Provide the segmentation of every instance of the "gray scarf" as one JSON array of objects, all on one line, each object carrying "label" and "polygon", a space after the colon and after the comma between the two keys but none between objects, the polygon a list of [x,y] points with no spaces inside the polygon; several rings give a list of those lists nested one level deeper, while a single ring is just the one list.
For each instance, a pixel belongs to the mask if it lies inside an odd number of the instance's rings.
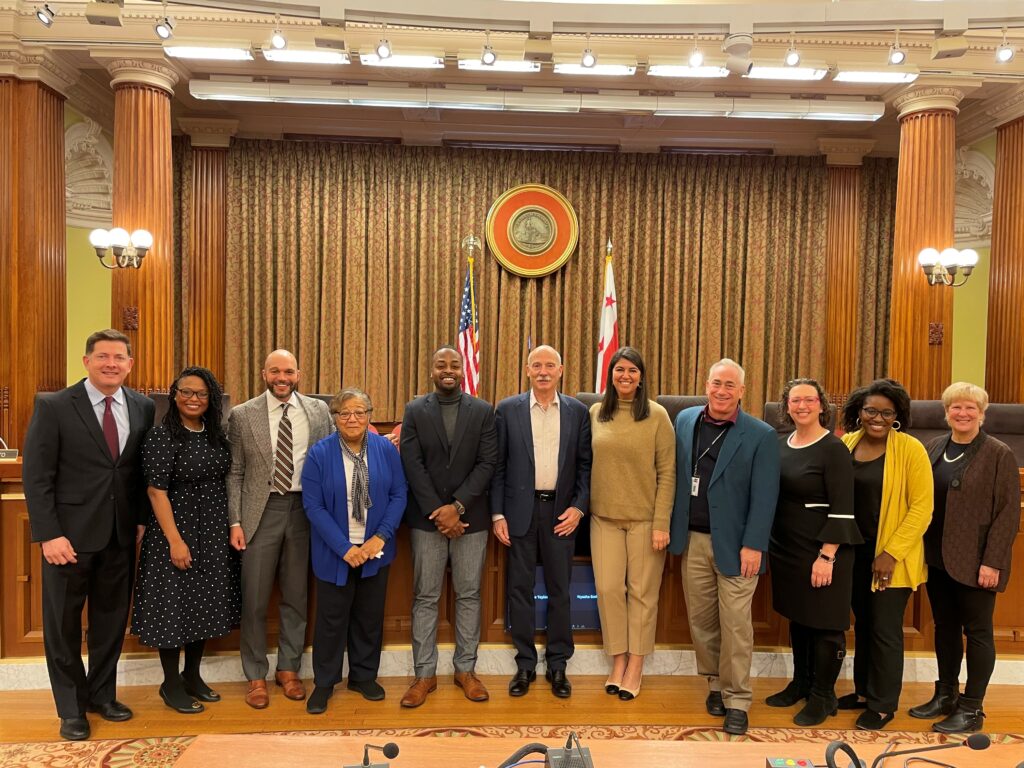
[{"label": "gray scarf", "polygon": [[364,434],[360,452],[356,454],[352,451],[339,433],[339,440],[343,454],[351,460],[354,466],[351,492],[352,502],[352,516],[358,523],[365,523],[365,511],[372,507],[372,502],[369,495],[369,485],[368,468],[365,460],[368,441],[368,435]]}]

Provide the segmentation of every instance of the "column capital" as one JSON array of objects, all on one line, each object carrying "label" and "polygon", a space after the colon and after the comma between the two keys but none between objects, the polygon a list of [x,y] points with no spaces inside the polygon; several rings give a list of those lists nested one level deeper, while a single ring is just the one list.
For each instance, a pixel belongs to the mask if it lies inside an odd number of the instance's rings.
[{"label": "column capital", "polygon": [[239,121],[233,119],[199,118],[182,117],[178,119],[180,129],[190,137],[191,146],[195,148],[228,148],[232,137],[237,133]]},{"label": "column capital", "polygon": [[0,75],[12,76],[18,79],[40,81],[62,95],[66,95],[68,91],[79,79],[79,73],[64,66],[44,48],[33,46],[26,46],[15,40],[0,43]]},{"label": "column capital", "polygon": [[893,104],[898,112],[898,118],[901,120],[911,114],[928,110],[941,110],[948,111],[955,115],[959,112],[959,104],[965,95],[964,90],[956,87],[938,86],[926,86],[922,87],[910,87],[894,99]]},{"label": "column capital", "polygon": [[126,47],[91,51],[92,58],[105,67],[112,77],[110,85],[113,90],[119,85],[126,83],[146,85],[158,88],[173,96],[174,88],[180,78],[179,74],[165,57],[162,50],[145,49]]},{"label": "column capital", "polygon": [[863,164],[863,158],[873,150],[877,141],[869,139],[834,138],[820,138],[818,142],[819,152],[826,155],[826,161],[828,166],[859,166]]}]

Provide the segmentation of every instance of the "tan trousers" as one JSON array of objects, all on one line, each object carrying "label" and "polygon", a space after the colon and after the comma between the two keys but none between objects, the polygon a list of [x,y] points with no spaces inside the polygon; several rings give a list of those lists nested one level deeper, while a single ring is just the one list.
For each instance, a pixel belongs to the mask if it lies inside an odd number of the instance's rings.
[{"label": "tan trousers", "polygon": [[750,677],[754,636],[750,606],[759,578],[729,577],[721,574],[715,564],[711,543],[711,535],[690,531],[682,562],[682,583],[691,634],[695,649],[698,674],[707,678],[710,690],[721,691],[725,707],[749,711],[752,700]]},{"label": "tan trousers", "polygon": [[665,551],[655,551],[652,546],[652,523],[648,521],[631,521],[603,519],[595,515],[591,519],[591,549],[604,647],[608,655],[627,653],[645,656],[654,652],[659,596],[666,555]]}]

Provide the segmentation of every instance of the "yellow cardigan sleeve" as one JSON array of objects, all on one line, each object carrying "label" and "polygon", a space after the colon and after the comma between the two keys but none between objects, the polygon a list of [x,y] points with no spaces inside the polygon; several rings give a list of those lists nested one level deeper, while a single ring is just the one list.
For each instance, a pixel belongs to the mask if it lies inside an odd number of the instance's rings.
[{"label": "yellow cardigan sleeve", "polygon": [[903,434],[892,445],[898,452],[897,472],[901,475],[905,498],[893,498],[888,501],[903,508],[886,510],[899,515],[897,526],[882,548],[898,561],[906,560],[912,552],[923,552],[923,536],[930,523],[934,507],[934,485],[931,465],[925,448],[917,439]]}]

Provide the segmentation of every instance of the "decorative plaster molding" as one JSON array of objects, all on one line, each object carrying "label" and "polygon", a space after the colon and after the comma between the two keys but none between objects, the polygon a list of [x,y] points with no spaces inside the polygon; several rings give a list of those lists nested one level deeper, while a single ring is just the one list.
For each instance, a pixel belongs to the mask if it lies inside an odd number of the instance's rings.
[{"label": "decorative plaster molding", "polygon": [[182,117],[177,120],[182,131],[190,137],[191,147],[220,148],[226,148],[230,146],[231,138],[237,133],[239,121],[235,119],[197,118]]},{"label": "decorative plaster molding", "polygon": [[1024,117],[1024,85],[1020,85],[1008,95],[1004,93],[978,104],[971,105],[957,120],[957,140],[964,144],[970,144],[990,134],[997,128]]},{"label": "decorative plaster molding", "polygon": [[834,166],[859,166],[863,164],[863,158],[872,151],[876,143],[874,139],[859,139],[826,138],[818,140],[819,151],[826,156],[827,165]]},{"label": "decorative plaster molding", "polygon": [[8,42],[6,47],[0,48],[0,75],[8,75],[24,80],[35,80],[40,81],[62,94],[66,94],[67,90],[78,80],[79,76],[77,72],[62,65],[45,50],[38,48],[28,48],[16,42]]},{"label": "decorative plaster molding", "polygon": [[109,132],[113,133],[114,119],[114,102],[113,93],[107,85],[98,83],[90,74],[86,73],[67,92],[67,103],[83,116],[91,119],[98,123]]},{"label": "decorative plaster molding", "polygon": [[987,247],[991,240],[993,201],[996,171],[994,163],[984,154],[962,146],[957,153],[955,192],[955,244],[959,247]]},{"label": "decorative plaster molding", "polygon": [[87,117],[84,122],[71,125],[65,133],[66,213],[67,223],[72,226],[87,228],[109,228],[112,224],[113,150],[100,125]]},{"label": "decorative plaster molding", "polygon": [[960,111],[958,106],[965,94],[961,88],[941,87],[921,87],[911,88],[895,98],[893,104],[897,111],[899,120],[916,112],[928,110],[946,110],[956,114]]},{"label": "decorative plaster molding", "polygon": [[173,96],[175,86],[179,79],[178,73],[172,68],[158,61],[142,58],[119,58],[106,61],[105,65],[112,76],[111,85],[112,89],[123,83],[142,84],[163,89]]}]

